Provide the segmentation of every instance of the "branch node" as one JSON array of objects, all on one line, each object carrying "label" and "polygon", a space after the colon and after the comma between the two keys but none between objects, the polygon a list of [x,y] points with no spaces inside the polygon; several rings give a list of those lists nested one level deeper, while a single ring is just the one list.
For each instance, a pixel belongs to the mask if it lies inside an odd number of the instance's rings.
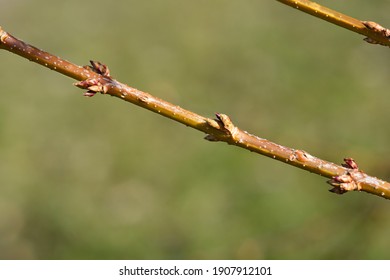
[{"label": "branch node", "polygon": [[[388,29],[375,22],[371,21],[361,21],[366,28],[373,31],[386,38],[390,41],[390,29]],[[385,44],[369,37],[364,38],[364,40],[368,43],[372,44],[376,44],[385,45]]]},{"label": "branch node", "polygon": [[326,182],[334,187],[328,191],[338,194],[342,194],[349,191],[361,191],[361,186],[359,180],[364,177],[365,174],[359,170],[358,166],[354,159],[350,158],[344,158],[344,163],[342,166],[349,169],[346,173],[338,176],[333,176],[331,180]]},{"label": "branch node", "polygon": [[84,93],[84,96],[91,97],[95,95],[96,93],[100,92],[104,94],[107,93],[108,89],[108,87],[107,83],[102,83],[99,79],[93,78],[89,78],[91,79],[87,79],[73,84],[76,86],[83,89],[87,89],[88,91]]},{"label": "branch node", "polygon": [[234,125],[231,120],[227,115],[219,113],[216,113],[217,121],[218,121],[222,124],[222,128],[224,128],[235,141],[237,139],[235,139],[238,133],[238,128],[235,126]]},{"label": "branch node", "polygon": [[212,120],[213,119],[206,119],[206,123],[212,127],[222,132],[224,134],[216,136],[218,135],[208,134],[203,138],[209,141],[226,141],[226,139],[230,139],[234,141],[235,142],[240,142],[238,135],[239,133],[239,129],[233,124],[231,120],[227,115],[219,113],[216,113],[216,119]]},{"label": "branch node", "polygon": [[95,94],[99,92],[103,94],[107,93],[109,88],[108,84],[112,79],[110,75],[110,72],[107,66],[99,62],[90,60],[91,66],[85,65],[87,66],[83,66],[84,69],[90,70],[102,76],[103,79],[94,78],[90,78],[73,84],[76,86],[83,89],[88,89],[88,91],[83,94],[84,96],[91,97],[95,95]]},{"label": "branch node", "polygon": [[331,180],[330,180],[326,182],[334,187],[328,191],[338,194],[343,194],[349,191],[358,190],[358,186],[349,173],[344,174],[336,176],[333,176]]}]

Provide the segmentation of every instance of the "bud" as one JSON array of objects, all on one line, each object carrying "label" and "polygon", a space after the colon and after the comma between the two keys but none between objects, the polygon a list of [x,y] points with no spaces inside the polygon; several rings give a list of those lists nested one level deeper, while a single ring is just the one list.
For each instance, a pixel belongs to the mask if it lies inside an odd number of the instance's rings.
[{"label": "bud", "polygon": [[[368,21],[362,21],[363,25],[368,29],[380,34],[384,36],[388,39],[390,39],[390,29],[385,28],[377,23],[376,22]],[[368,37],[363,40],[371,44],[379,44],[384,45],[383,43],[379,42],[378,41]]]},{"label": "bud", "polygon": [[335,176],[330,180],[326,182],[334,187],[328,191],[330,191],[337,194],[342,194],[349,191],[360,190],[359,186],[353,179],[350,174],[344,174],[336,176]]},{"label": "bud", "polygon": [[377,32],[381,32],[385,28],[378,24],[378,23],[371,21],[362,21],[363,24],[369,29]]},{"label": "bud", "polygon": [[90,62],[92,66],[93,71],[106,77],[110,77],[110,72],[107,66],[97,61],[93,61],[91,60]]},{"label": "bud", "polygon": [[335,176],[331,179],[335,182],[338,183],[351,183],[353,181],[350,175],[346,174],[342,174],[344,175]]},{"label": "bud", "polygon": [[83,95],[89,97],[93,96],[98,92],[100,92],[104,94],[108,92],[108,86],[104,80],[105,84],[101,84],[103,83],[98,79],[94,78],[90,78],[76,83],[74,85],[80,88],[84,89],[88,89],[88,91]]},{"label": "bud", "polygon": [[91,79],[87,79],[73,84],[79,88],[86,89],[92,86],[95,86],[101,83],[99,81],[98,79],[90,78]]},{"label": "bud", "polygon": [[353,158],[344,158],[344,161],[345,163],[341,165],[344,167],[352,169],[359,169],[357,164]]},{"label": "bud", "polygon": [[92,91],[88,91],[84,93],[83,92],[83,96],[90,97],[92,97],[97,93]]}]

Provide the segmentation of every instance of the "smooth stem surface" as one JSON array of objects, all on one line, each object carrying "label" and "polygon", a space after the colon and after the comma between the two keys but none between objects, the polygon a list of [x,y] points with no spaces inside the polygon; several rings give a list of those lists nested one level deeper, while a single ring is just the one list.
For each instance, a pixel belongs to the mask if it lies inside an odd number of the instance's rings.
[{"label": "smooth stem surface", "polygon": [[92,96],[98,92],[109,94],[164,116],[201,131],[207,134],[206,139],[210,141],[222,141],[266,156],[300,168],[332,179],[329,183],[334,187],[332,191],[341,194],[353,190],[361,190],[390,199],[390,183],[369,176],[358,169],[355,163],[342,166],[317,158],[304,151],[286,147],[256,136],[240,129],[233,124],[229,117],[223,114],[216,114],[216,119],[207,118],[192,112],[119,82],[111,77],[108,68],[104,65],[98,62],[91,61],[92,66],[79,66],[29,45],[7,33],[0,26],[0,48],[10,51],[53,70],[80,81],[74,85],[88,90],[87,95]]}]

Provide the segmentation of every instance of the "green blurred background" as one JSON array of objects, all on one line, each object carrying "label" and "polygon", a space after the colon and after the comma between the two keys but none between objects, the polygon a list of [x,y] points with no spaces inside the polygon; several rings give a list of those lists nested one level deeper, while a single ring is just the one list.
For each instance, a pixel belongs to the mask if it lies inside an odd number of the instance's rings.
[{"label": "green blurred background", "polygon": [[[350,193],[340,196],[329,193],[326,179],[232,146],[202,140],[203,134],[143,109],[107,96],[83,97],[82,91],[71,85],[75,81],[5,51],[0,51],[1,68],[0,139],[0,259],[386,259],[390,257],[390,202],[366,193]],[[280,144],[305,150],[314,155],[338,163],[346,156],[353,157],[367,173],[390,181],[389,144],[390,140],[389,105],[390,52],[388,48],[363,43],[361,36],[302,13],[275,1],[203,0],[199,1],[165,0],[98,1],[0,0],[0,25],[14,36],[80,65],[86,65],[90,59],[102,61],[109,66],[114,77],[132,86],[208,117],[216,112],[227,113],[239,127]],[[327,1],[319,2],[363,20],[373,20],[389,27],[390,1]]]}]

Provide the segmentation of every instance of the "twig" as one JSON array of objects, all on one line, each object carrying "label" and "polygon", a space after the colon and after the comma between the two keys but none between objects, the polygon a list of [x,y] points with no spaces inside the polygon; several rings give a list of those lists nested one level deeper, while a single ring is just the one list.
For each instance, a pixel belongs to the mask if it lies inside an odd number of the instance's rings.
[{"label": "twig", "polygon": [[351,158],[346,158],[343,166],[338,165],[315,157],[304,151],[286,147],[256,136],[242,130],[235,126],[227,115],[216,113],[216,119],[207,118],[192,112],[119,82],[112,77],[107,67],[102,63],[91,61],[91,66],[85,66],[81,67],[29,45],[7,33],[0,26],[0,48],[7,50],[79,81],[75,85],[86,90],[85,96],[93,96],[98,92],[111,95],[132,103],[208,134],[205,138],[210,141],[222,141],[266,156],[300,168],[329,178],[328,183],[333,186],[332,192],[340,194],[350,191],[363,191],[390,199],[390,183],[381,180],[370,176],[359,170],[356,163]]},{"label": "twig", "polygon": [[328,8],[308,0],[276,0],[282,3],[327,21],[360,34],[366,36],[365,41],[372,44],[378,44],[390,47],[390,30],[385,28],[378,24],[374,22],[370,21],[362,21]]}]

